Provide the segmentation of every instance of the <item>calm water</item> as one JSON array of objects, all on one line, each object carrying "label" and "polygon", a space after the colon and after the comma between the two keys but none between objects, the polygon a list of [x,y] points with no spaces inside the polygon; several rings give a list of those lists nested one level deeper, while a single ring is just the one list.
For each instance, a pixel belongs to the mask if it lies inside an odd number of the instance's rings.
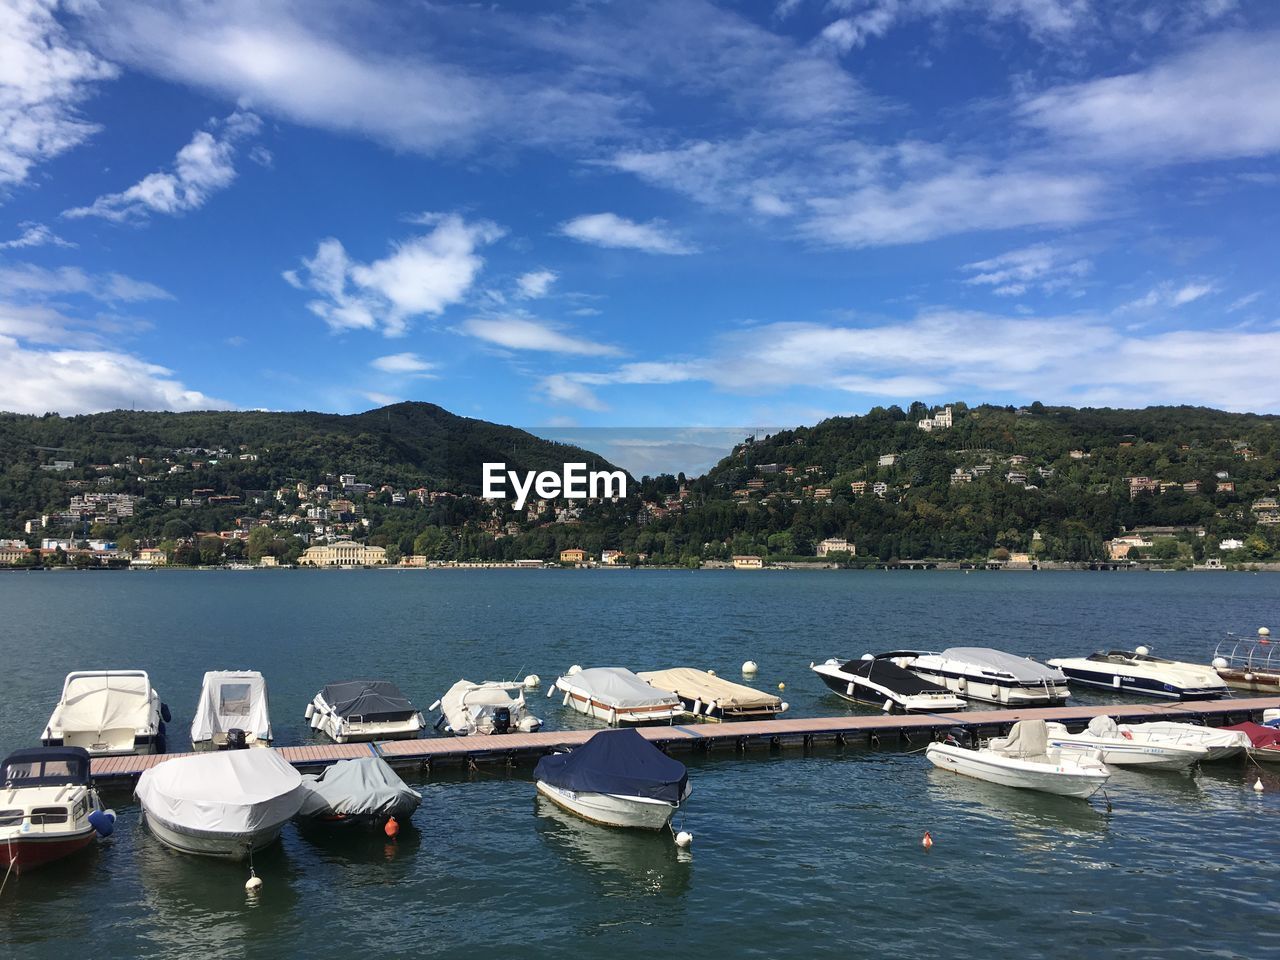
[{"label": "calm water", "polygon": [[[833,952],[856,957],[1280,957],[1280,866],[1273,837],[1280,807],[1280,771],[1263,773],[1264,794],[1248,789],[1258,771],[1223,763],[1189,776],[1117,773],[1108,788],[1115,809],[983,785],[934,770],[921,755],[831,749],[690,760],[694,792],[682,820],[697,837],[691,854],[677,852],[669,838],[594,829],[536,801],[528,768],[412,780],[426,795],[413,826],[392,845],[370,836],[316,843],[288,827],[282,845],[256,857],[265,892],[255,903],[245,900],[245,867],[173,854],[144,832],[127,790],[107,796],[120,815],[117,833],[90,853],[11,881],[0,899],[0,956],[62,957],[91,943],[101,957],[382,956],[471,956],[484,947],[505,947],[518,957],[781,957]],[[994,574],[646,572],[254,572],[0,575],[0,751],[35,743],[70,669],[143,666],[173,711],[172,746],[182,749],[204,669],[256,668],[268,678],[278,744],[309,740],[301,710],[321,684],[358,675],[391,675],[424,708],[458,678],[487,679],[537,672],[548,682],[569,665],[708,666],[732,678],[747,657],[760,661],[759,686],[785,684],[794,717],[846,711],[806,669],[809,662],[879,648],[980,643],[1043,657],[1147,641],[1160,653],[1206,661],[1221,633],[1280,626],[1280,577],[1230,574]],[[534,699],[550,729],[581,724],[554,700]],[[919,842],[927,828],[937,842],[927,853]]]}]

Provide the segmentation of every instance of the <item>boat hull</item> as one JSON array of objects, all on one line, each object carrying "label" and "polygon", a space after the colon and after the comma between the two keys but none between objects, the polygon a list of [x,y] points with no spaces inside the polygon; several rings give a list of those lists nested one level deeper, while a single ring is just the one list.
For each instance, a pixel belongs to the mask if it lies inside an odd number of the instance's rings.
[{"label": "boat hull", "polygon": [[70,746],[80,746],[87,750],[91,756],[96,757],[161,754],[166,752],[166,735],[163,722],[158,731],[151,734],[139,734],[134,736],[131,743],[120,744],[97,742],[93,735],[65,735],[61,737],[43,737],[40,744],[47,747]]},{"label": "boat hull", "polygon": [[1218,674],[1231,689],[1266,695],[1280,693],[1280,673],[1259,672],[1229,668],[1216,670]]},{"label": "boat hull", "polygon": [[177,851],[189,854],[236,861],[246,859],[250,854],[268,846],[277,840],[287,820],[261,828],[251,833],[220,833],[209,831],[193,831],[176,826],[152,814],[143,807],[143,820],[153,835],[165,845]]},{"label": "boat hull", "polygon": [[888,713],[902,713],[925,712],[934,713],[951,712],[966,709],[967,703],[958,697],[947,699],[916,695],[904,695],[877,684],[870,683],[865,678],[847,675],[838,676],[814,669],[826,686],[839,697],[849,702],[878,707]]},{"label": "boat hull", "polygon": [[558,806],[590,822],[606,826],[636,829],[659,830],[666,828],[676,809],[676,805],[646,798],[620,796],[605,794],[569,791],[538,781],[536,786],[539,793]]},{"label": "boat hull", "polygon": [[13,874],[20,876],[44,865],[78,853],[88,847],[94,840],[96,833],[91,827],[73,834],[28,836],[17,834],[13,838],[0,841],[0,877],[12,869]]},{"label": "boat hull", "polygon": [[1050,746],[1065,750],[1101,753],[1103,763],[1109,766],[1131,766],[1149,769],[1180,770],[1188,769],[1196,763],[1208,759],[1208,750],[1198,747],[1180,747],[1138,740],[1127,741],[1101,740],[1084,737],[1056,736],[1051,734],[1048,741]]},{"label": "boat hull", "polygon": [[1070,693],[1066,684],[1048,684],[1022,685],[1007,682],[1003,683],[985,678],[974,678],[959,674],[945,673],[912,665],[907,668],[923,679],[943,687],[960,697],[967,699],[1013,707],[1032,707],[1064,705]]},{"label": "boat hull", "polygon": [[926,756],[936,767],[980,780],[1010,787],[1084,799],[1089,798],[1106,783],[1108,775],[1049,764],[1003,758],[997,759],[989,754],[941,743],[933,743],[926,749]]},{"label": "boat hull", "polygon": [[1184,687],[1163,682],[1155,678],[1137,676],[1118,672],[1090,670],[1066,666],[1059,666],[1071,682],[1121,693],[1127,693],[1185,701],[1203,700],[1220,698],[1228,693],[1228,688],[1225,684],[1205,687]]},{"label": "boat hull", "polygon": [[674,705],[653,707],[618,708],[578,693],[568,692],[565,698],[566,704],[577,712],[601,721],[612,726],[634,726],[650,724],[672,723],[685,712],[684,705],[678,702]]}]

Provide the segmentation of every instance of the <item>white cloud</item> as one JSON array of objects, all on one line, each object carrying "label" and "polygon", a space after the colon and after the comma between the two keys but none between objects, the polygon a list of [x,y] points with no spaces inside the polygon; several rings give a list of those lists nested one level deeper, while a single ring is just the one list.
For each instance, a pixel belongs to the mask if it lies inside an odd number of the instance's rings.
[{"label": "white cloud", "polygon": [[79,116],[78,107],[93,91],[94,83],[116,77],[117,68],[70,41],[55,16],[56,3],[51,0],[10,0],[0,5],[0,187],[24,182],[33,166],[75,147],[101,128]]},{"label": "white cloud", "polygon": [[456,214],[434,215],[419,221],[434,224],[430,232],[396,244],[386,257],[366,264],[351,260],[341,242],[331,237],[320,242],[313,258],[303,260],[303,271],[284,271],[284,279],[293,286],[320,294],[307,307],[336,331],[351,329],[380,329],[387,336],[402,335],[413,317],[441,314],[446,308],[462,300],[484,264],[477,248],[497,240],[504,232],[490,221],[467,222]]},{"label": "white cloud", "polygon": [[595,393],[570,375],[554,374],[543,379],[539,385],[539,390],[549,402],[566,405],[585,410],[602,411],[608,409]]},{"label": "white cloud", "polygon": [[0,249],[17,249],[49,245],[66,248],[74,248],[76,244],[66,240],[56,234],[44,224],[28,221],[24,221],[17,226],[21,232],[18,237],[0,243]]},{"label": "white cloud", "polygon": [[527,272],[518,277],[516,283],[518,296],[523,299],[538,299],[546,296],[554,283],[558,278],[558,274],[554,271],[546,269],[540,269],[533,271]]},{"label": "white cloud", "polygon": [[214,126],[218,135],[206,130],[198,131],[176,156],[172,171],[151,173],[123,192],[102,195],[88,206],[69,209],[63,215],[70,218],[95,216],[114,221],[143,220],[153,213],[173,215],[200,208],[212,194],[228,187],[237,175],[234,165],[237,142],[257,134],[262,122],[252,113],[237,111]]},{"label": "white cloud", "polygon": [[26,262],[11,266],[0,267],[0,295],[16,295],[39,298],[63,295],[85,295],[104,302],[132,302],[173,299],[172,294],[155,284],[135,279],[119,273],[91,274],[77,267],[46,269]]},{"label": "white cloud", "polygon": [[618,348],[562,333],[540,321],[521,315],[508,315],[497,317],[474,317],[467,320],[458,328],[460,332],[506,349],[539,351],[590,356],[610,356],[620,353]]},{"label": "white cloud", "polygon": [[1040,243],[965,265],[962,269],[974,273],[963,281],[969,285],[983,285],[992,287],[995,294],[1003,296],[1021,296],[1034,286],[1045,293],[1052,293],[1077,282],[1089,274],[1093,266],[1090,260],[1080,256],[1074,250],[1045,243]]},{"label": "white cloud", "polygon": [[1244,295],[1238,298],[1229,305],[1226,309],[1226,313],[1234,313],[1251,305],[1259,300],[1263,295],[1263,291],[1256,291],[1249,294]]},{"label": "white cloud", "polygon": [[1188,51],[1142,71],[1054,88],[1026,100],[1019,109],[1024,120],[1095,159],[1136,160],[1153,165],[1184,161],[1268,156],[1280,151],[1280,34],[1273,31],[1253,34],[1225,33],[1210,38]]},{"label": "white cloud", "polygon": [[832,21],[821,31],[820,40],[840,53],[847,53],[883,36],[900,23],[925,19],[939,20],[950,13],[983,14],[992,21],[1011,20],[1023,26],[1032,37],[1045,41],[1060,37],[1092,23],[1089,0],[866,0],[856,3],[845,0],[835,0],[829,6],[850,11],[850,15]]},{"label": "white cloud", "polygon": [[1176,308],[1198,300],[1217,291],[1217,286],[1210,281],[1189,281],[1181,283],[1166,282],[1155,287],[1143,296],[1123,305],[1119,310],[1149,309],[1156,307]]},{"label": "white cloud", "polygon": [[635,222],[612,213],[600,213],[576,217],[560,225],[560,232],[564,235],[582,242],[609,248],[633,249],[652,254],[684,255],[698,252],[695,248],[667,230],[666,225],[661,220],[653,220],[646,223]]},{"label": "white cloud", "polygon": [[401,402],[399,398],[385,393],[374,391],[364,391],[361,395],[370,402],[382,406],[386,406]]},{"label": "white cloud", "polygon": [[370,362],[370,366],[385,373],[402,376],[427,377],[431,376],[430,371],[436,368],[436,364],[424,360],[414,352],[404,352],[395,354],[379,357]]}]

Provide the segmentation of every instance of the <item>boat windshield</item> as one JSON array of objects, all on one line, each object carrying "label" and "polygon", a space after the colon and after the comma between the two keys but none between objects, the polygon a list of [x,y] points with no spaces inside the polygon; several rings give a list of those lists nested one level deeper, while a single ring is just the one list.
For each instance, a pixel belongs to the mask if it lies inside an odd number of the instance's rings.
[{"label": "boat windshield", "polygon": [[89,778],[88,759],[69,754],[57,753],[43,757],[36,751],[32,751],[27,755],[10,757],[0,768],[0,781],[7,787],[45,786],[72,783],[87,783]]}]

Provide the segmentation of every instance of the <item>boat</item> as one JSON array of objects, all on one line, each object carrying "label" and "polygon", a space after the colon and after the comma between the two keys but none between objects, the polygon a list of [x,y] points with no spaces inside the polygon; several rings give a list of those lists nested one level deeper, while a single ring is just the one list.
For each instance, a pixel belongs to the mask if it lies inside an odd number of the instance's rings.
[{"label": "boat", "polygon": [[339,761],[326,768],[319,775],[302,775],[303,799],[296,818],[304,825],[329,827],[359,825],[379,827],[394,819],[398,823],[407,822],[421,802],[421,794],[409,787],[384,760],[378,757],[365,757]]},{"label": "boat", "polygon": [[191,726],[191,741],[195,749],[227,749],[241,746],[268,747],[272,739],[267,688],[263,676],[255,671],[211,671],[204,674],[201,693]]},{"label": "boat", "polygon": [[1101,651],[1082,658],[1057,658],[1047,661],[1050,665],[1061,669],[1072,682],[1123,692],[1181,700],[1212,699],[1229,695],[1229,688],[1223,679],[1210,667],[1152,656],[1148,647],[1140,646],[1133,652],[1119,650]]},{"label": "boat", "polygon": [[757,690],[751,687],[726,680],[710,672],[688,667],[678,667],[664,670],[641,672],[636,675],[652,687],[671,691],[681,702],[684,712],[692,717],[712,721],[757,720],[774,718],[785,712],[790,706],[779,697]]},{"label": "boat", "polygon": [[967,702],[942,686],[927,680],[887,659],[879,659],[868,655],[859,660],[829,659],[821,664],[810,663],[810,667],[837,696],[849,701],[879,706],[887,713],[930,712],[945,712],[961,710],[968,706]]},{"label": "boat", "polygon": [[1226,727],[1220,729],[1242,732],[1251,740],[1246,752],[1250,759],[1262,762],[1280,762],[1280,728],[1251,722],[1247,722]]},{"label": "boat", "polygon": [[99,670],[71,672],[65,678],[61,696],[41,736],[43,746],[82,746],[92,756],[164,753],[165,747],[165,725],[171,718],[168,707],[160,699],[144,670]]},{"label": "boat", "polygon": [[537,790],[549,800],[584,819],[601,825],[656,830],[667,827],[674,813],[691,792],[686,767],[653,746],[635,729],[600,731],[576,749],[543,757],[534,769]]},{"label": "boat", "polygon": [[305,796],[301,775],[273,749],[240,749],[190,755],[167,760],[143,772],[134,792],[141,805],[143,821],[160,842],[181,852],[224,859],[240,860],[277,840],[284,825],[298,813]]},{"label": "boat", "polygon": [[1060,670],[1030,659],[987,647],[953,647],[940,652],[924,651],[898,651],[876,655],[875,659],[890,661],[924,679],[966,699],[1018,707],[1047,706],[1063,704],[1070,695],[1066,677]]},{"label": "boat", "polygon": [[1198,724],[1169,721],[1152,721],[1136,724],[1120,724],[1120,732],[1130,731],[1136,735],[1143,734],[1152,739],[1157,739],[1167,743],[1193,745],[1203,747],[1208,752],[1203,762],[1212,762],[1237,756],[1245,752],[1252,745],[1247,733],[1228,729],[1203,726]]},{"label": "boat", "polygon": [[1219,677],[1231,688],[1256,694],[1273,695],[1280,694],[1280,649],[1271,641],[1269,628],[1263,627],[1258,629],[1256,638],[1243,638],[1230,635],[1217,645],[1211,665]]},{"label": "boat", "polygon": [[90,775],[91,758],[87,750],[78,746],[54,746],[22,749],[12,752],[0,766],[0,875],[21,875],[50,862],[72,855],[86,848],[99,836],[109,836],[114,829],[115,813],[103,807]]},{"label": "boat", "polygon": [[304,716],[313,730],[319,730],[337,743],[359,742],[416,738],[426,726],[422,714],[394,683],[384,680],[354,680],[328,684],[319,691],[305,709]]},{"label": "boat", "polygon": [[993,738],[982,747],[971,732],[963,728],[952,728],[945,741],[931,743],[926,750],[926,756],[935,766],[977,779],[1016,788],[1087,799],[1103,786],[1110,777],[1110,770],[1104,765],[1096,751],[1063,750],[1049,746],[1049,734],[1045,721],[1037,719],[1015,722],[1007,738]]},{"label": "boat", "polygon": [[1204,746],[1188,743],[1176,743],[1145,730],[1119,727],[1112,717],[1100,716],[1090,720],[1086,730],[1076,734],[1070,733],[1064,724],[1053,722],[1047,722],[1049,747],[1065,750],[1099,751],[1103,763],[1109,766],[1140,766],[1147,769],[1184,770],[1208,758],[1209,750]]},{"label": "boat", "polygon": [[668,722],[683,714],[684,706],[673,692],[655,688],[625,668],[608,667],[584,669],[574,666],[556,681],[548,696],[558,689],[564,693],[563,703],[578,712],[611,725]]},{"label": "boat", "polygon": [[505,734],[511,732],[534,732],[541,727],[542,721],[528,712],[521,682],[486,681],[476,684],[463,678],[453,685],[430,709],[439,709],[441,713],[436,725],[457,736]]}]

